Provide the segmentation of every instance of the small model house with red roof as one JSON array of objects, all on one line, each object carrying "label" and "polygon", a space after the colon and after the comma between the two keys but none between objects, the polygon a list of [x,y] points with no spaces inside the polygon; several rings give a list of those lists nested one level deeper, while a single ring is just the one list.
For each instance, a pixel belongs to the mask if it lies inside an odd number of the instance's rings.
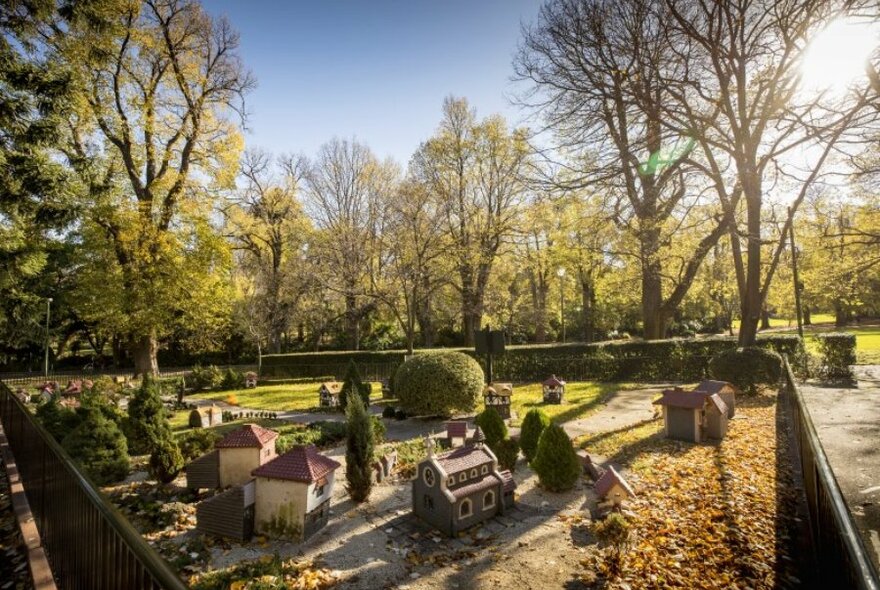
[{"label": "small model house with red roof", "polygon": [[275,443],[279,433],[253,424],[247,424],[231,432],[215,444],[215,450],[205,454],[186,465],[187,488],[196,490],[204,488],[213,489],[244,484],[250,480],[252,470],[276,457]]},{"label": "small model house with red roof", "polygon": [[493,383],[484,387],[483,394],[485,407],[495,409],[503,419],[510,419],[510,406],[513,387],[512,383]]},{"label": "small model house with red roof", "polygon": [[557,404],[563,403],[564,394],[564,390],[566,382],[558,378],[554,374],[542,383],[543,399],[544,403]]},{"label": "small model house with red roof", "polygon": [[471,442],[465,446],[435,455],[432,439],[426,438],[428,456],[419,463],[413,483],[413,513],[448,536],[453,537],[460,531],[498,515],[513,506],[515,483],[509,471],[499,471],[497,459],[490,449],[483,444],[484,436],[478,426]]},{"label": "small model house with red roof", "polygon": [[340,463],[319,453],[313,445],[298,446],[253,470],[252,474],[256,481],[255,510],[255,522],[257,531],[298,541],[308,538],[327,523],[336,469],[340,468]]},{"label": "small model house with red roof", "polygon": [[610,465],[595,484],[594,489],[600,500],[604,503],[609,503],[611,506],[618,507],[628,498],[635,497],[635,493],[623,477]]},{"label": "small model house with red roof", "polygon": [[722,439],[727,432],[728,407],[718,394],[711,394],[701,391],[686,391],[681,388],[677,388],[664,390],[661,397],[653,403],[662,406],[663,410],[665,435],[669,438],[695,442],[699,443],[706,438]]},{"label": "small model house with red roof", "polygon": [[733,418],[735,414],[735,399],[739,389],[732,384],[727,382],[714,380],[703,380],[696,386],[695,391],[701,391],[710,395],[715,394],[719,395],[726,405],[728,410],[728,418]]}]

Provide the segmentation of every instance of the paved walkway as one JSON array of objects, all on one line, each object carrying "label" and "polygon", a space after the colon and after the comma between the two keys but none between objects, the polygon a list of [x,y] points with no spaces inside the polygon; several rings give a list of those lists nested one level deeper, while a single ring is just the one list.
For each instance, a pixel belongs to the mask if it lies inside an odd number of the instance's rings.
[{"label": "paved walkway", "polygon": [[584,418],[566,422],[563,426],[568,435],[573,438],[589,433],[595,433],[624,428],[653,418],[654,414],[653,398],[666,386],[660,385],[636,390],[621,390],[611,395],[599,410]]},{"label": "paved walkway", "polygon": [[876,564],[880,569],[880,366],[856,366],[857,388],[827,387],[815,384],[803,385],[801,389],[820,439],[850,510]]}]

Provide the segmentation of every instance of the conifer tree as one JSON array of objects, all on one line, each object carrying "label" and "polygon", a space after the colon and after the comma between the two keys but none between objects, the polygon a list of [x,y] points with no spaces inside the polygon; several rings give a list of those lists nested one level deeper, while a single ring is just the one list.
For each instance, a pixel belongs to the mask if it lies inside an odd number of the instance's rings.
[{"label": "conifer tree", "polygon": [[571,441],[561,426],[551,423],[544,430],[540,437],[536,456],[532,462],[532,466],[538,474],[541,485],[550,491],[559,492],[571,489],[577,481],[582,471],[581,463],[574,449]]},{"label": "conifer tree", "polygon": [[348,482],[347,490],[352,499],[359,503],[368,499],[372,488],[372,466],[375,441],[372,421],[364,405],[359,397],[353,395],[346,408],[347,422],[346,477]]},{"label": "conifer tree", "polygon": [[342,388],[340,394],[340,404],[343,410],[347,408],[348,399],[351,394],[357,395],[361,400],[364,407],[369,408],[371,388],[370,383],[364,383],[361,378],[360,373],[354,360],[350,360]]}]

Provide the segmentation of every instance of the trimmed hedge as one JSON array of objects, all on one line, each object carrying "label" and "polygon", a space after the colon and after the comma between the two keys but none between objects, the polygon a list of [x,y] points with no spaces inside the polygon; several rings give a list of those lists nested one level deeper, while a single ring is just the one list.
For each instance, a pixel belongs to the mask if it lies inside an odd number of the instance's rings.
[{"label": "trimmed hedge", "polygon": [[[552,373],[569,380],[696,381],[708,376],[708,360],[722,352],[737,349],[736,338],[725,335],[694,339],[671,339],[651,341],[627,341],[508,346],[504,355],[493,358],[493,370],[496,381],[531,382],[543,380]],[[263,356],[263,374],[267,376],[302,377],[344,374],[350,360],[356,362],[362,375],[389,378],[404,361],[406,351],[362,351],[282,354]],[[792,334],[768,334],[758,336],[757,346],[788,356],[794,367],[804,366],[806,355],[801,338]],[[463,353],[475,358],[483,366],[486,358],[466,349],[444,349]],[[415,357],[439,353],[438,349],[415,350]]]},{"label": "trimmed hedge", "polygon": [[711,359],[709,368],[711,376],[715,379],[732,383],[746,393],[757,393],[762,386],[775,386],[781,381],[783,364],[781,356],[774,351],[755,347],[746,347],[733,350],[725,351]]},{"label": "trimmed hedge", "polygon": [[400,366],[394,378],[395,392],[402,408],[408,415],[431,415],[450,416],[457,412],[467,413],[475,409],[478,397],[482,390],[484,377],[479,364],[468,356],[459,352],[445,352],[441,353],[419,355]]},{"label": "trimmed hedge", "polygon": [[856,334],[846,333],[829,332],[816,334],[816,340],[818,345],[820,357],[819,376],[824,379],[846,381],[852,381],[853,373],[850,366],[856,364]]}]

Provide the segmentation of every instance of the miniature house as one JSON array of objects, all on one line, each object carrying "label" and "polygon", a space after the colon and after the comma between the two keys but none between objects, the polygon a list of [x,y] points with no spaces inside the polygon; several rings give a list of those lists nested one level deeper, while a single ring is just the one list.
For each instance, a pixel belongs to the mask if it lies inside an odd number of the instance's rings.
[{"label": "miniature house", "polygon": [[251,471],[276,457],[275,444],[278,433],[253,424],[248,424],[228,434],[215,444],[215,450],[203,455],[186,466],[187,487],[193,489],[227,487],[244,484],[251,479]]},{"label": "miniature house", "polygon": [[486,408],[494,408],[503,419],[510,419],[510,406],[513,387],[511,383],[494,383],[485,386],[483,391],[484,403]]},{"label": "miniature house", "polygon": [[433,440],[426,438],[428,456],[418,465],[412,489],[413,513],[448,536],[454,536],[460,531],[498,515],[513,506],[515,483],[509,471],[499,471],[497,459],[490,449],[483,444],[484,439],[482,431],[477,427],[472,443],[440,454],[434,455]]},{"label": "miniature house", "polygon": [[320,454],[313,445],[305,446],[296,446],[288,452],[261,466],[252,472],[256,482],[255,511],[256,529],[261,532],[298,541],[308,538],[327,523],[335,473],[340,466],[338,462]]},{"label": "miniature house", "polygon": [[223,413],[220,408],[212,404],[210,407],[200,408],[193,409],[190,413],[189,420],[190,427],[195,428],[204,428],[214,426],[223,423]]},{"label": "miniature house", "polygon": [[250,371],[245,374],[245,388],[253,388],[257,387],[258,381],[258,376],[256,372]]},{"label": "miniature house", "polygon": [[197,529],[199,533],[230,538],[243,542],[247,541],[253,536],[255,503],[255,483],[252,479],[246,484],[234,487],[199,503],[196,508]]},{"label": "miniature house", "polygon": [[634,497],[635,493],[622,476],[610,465],[608,468],[595,484],[595,491],[601,501],[607,503],[615,507],[619,507],[626,498]]},{"label": "miniature house", "polygon": [[451,421],[446,423],[446,440],[449,447],[455,446],[456,439],[460,439],[462,445],[466,443],[468,430],[466,421]]},{"label": "miniature house", "polygon": [[662,391],[662,397],[653,403],[663,407],[664,425],[664,430],[667,437],[675,439],[695,442],[699,443],[706,438],[723,438],[727,429],[727,406],[717,393],[709,395],[701,391],[686,391],[677,387]]},{"label": "miniature house", "polygon": [[565,386],[565,381],[561,380],[554,375],[542,382],[543,399],[544,403],[559,404],[563,403],[564,390]]},{"label": "miniature house", "polygon": [[319,389],[319,405],[322,407],[338,407],[340,404],[340,395],[343,384],[342,382],[334,381],[322,383]]},{"label": "miniature house", "polygon": [[727,407],[728,411],[728,418],[733,418],[735,414],[735,400],[738,389],[732,384],[724,381],[708,380],[703,380],[696,386],[695,391],[702,391],[709,395],[714,394],[719,395]]}]

